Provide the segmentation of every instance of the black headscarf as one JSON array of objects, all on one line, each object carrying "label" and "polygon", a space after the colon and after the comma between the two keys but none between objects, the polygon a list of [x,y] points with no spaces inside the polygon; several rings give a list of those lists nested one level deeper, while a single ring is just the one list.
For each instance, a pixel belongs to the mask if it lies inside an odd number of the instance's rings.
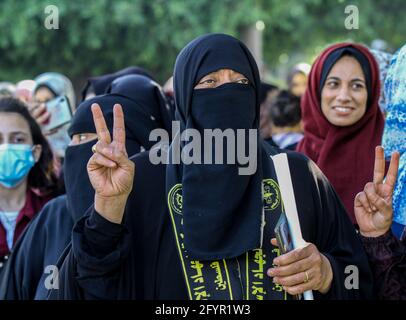
[{"label": "black headscarf", "polygon": [[131,66],[113,73],[100,76],[94,77],[89,78],[82,92],[82,102],[86,96],[89,89],[92,88],[94,91],[95,95],[99,95],[104,94],[109,86],[113,81],[119,77],[126,75],[134,74],[139,75],[143,75],[153,80],[153,77],[144,69],[139,67]]},{"label": "black headscarf", "polygon": [[[170,132],[172,123],[174,116],[171,112],[171,110],[160,85],[150,78],[142,75],[126,75],[118,78],[113,81],[107,90],[107,93],[119,94],[128,98],[136,101],[141,107],[145,108],[145,115],[149,115],[150,119],[151,115],[155,120],[153,129],[156,127],[160,127],[165,129]],[[149,119],[146,122],[150,123]]]},{"label": "black headscarf", "polygon": [[[177,185],[182,184],[182,205],[184,244],[187,251],[193,259],[207,260],[235,257],[251,249],[261,247],[261,225],[263,210],[262,196],[263,162],[262,153],[263,145],[257,132],[258,147],[257,152],[257,171],[252,175],[238,175],[239,164],[168,164],[167,169],[167,195]],[[258,129],[259,123],[260,79],[258,69],[253,57],[245,45],[233,37],[222,34],[210,34],[199,37],[188,44],[177,57],[174,73],[174,87],[176,106],[176,119],[180,121],[181,130],[193,128],[199,130],[218,128],[222,130],[230,128],[235,132],[237,128],[244,129]],[[195,86],[202,77],[220,69],[231,69],[244,75],[250,81],[249,85],[229,83],[213,89],[194,90]],[[171,161],[171,152],[174,147],[173,142],[168,153]]]},{"label": "black headscarf", "polygon": [[371,96],[372,98],[371,89],[372,91],[371,71],[370,64],[366,56],[360,51],[356,48],[349,46],[343,48],[339,48],[332,52],[326,59],[324,63],[320,79],[320,91],[319,95],[321,96],[321,91],[324,86],[327,77],[331,70],[338,60],[345,56],[349,56],[353,57],[357,60],[361,67],[364,74],[367,89],[368,97],[367,106],[371,106]]},{"label": "black headscarf", "polygon": [[[81,103],[73,117],[69,131],[70,136],[83,133],[96,133],[91,110],[92,103],[98,103],[102,109],[109,131],[113,132],[113,108],[114,104],[118,103],[122,106],[124,115],[126,132],[126,148],[127,152],[130,156],[140,151],[140,146],[137,138],[137,134],[134,130],[137,126],[138,114],[135,102],[119,95],[105,95],[92,98]],[[87,172],[87,163],[92,155],[91,147],[98,141],[93,140],[86,143],[67,147],[64,165],[64,175],[68,207],[75,221],[81,217],[94,201],[94,191],[91,185]]]}]

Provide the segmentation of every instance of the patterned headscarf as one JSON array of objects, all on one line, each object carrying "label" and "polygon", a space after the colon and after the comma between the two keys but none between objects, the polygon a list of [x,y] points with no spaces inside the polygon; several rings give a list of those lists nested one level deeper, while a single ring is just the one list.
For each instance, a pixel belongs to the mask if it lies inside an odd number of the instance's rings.
[{"label": "patterned headscarf", "polygon": [[34,89],[35,93],[39,88],[44,86],[48,88],[55,96],[59,96],[63,95],[67,96],[71,107],[73,112],[75,110],[76,102],[75,93],[71,81],[67,77],[62,74],[54,72],[47,72],[37,76],[35,79],[36,85]]},{"label": "patterned headscarf", "polygon": [[381,85],[381,92],[379,102],[379,106],[382,112],[386,114],[386,109],[387,101],[384,89],[384,84],[390,64],[391,60],[393,56],[392,54],[382,51],[376,50],[370,50],[374,56],[378,64],[379,68],[380,77]]},{"label": "patterned headscarf", "polygon": [[393,198],[394,218],[394,222],[402,225],[406,225],[406,44],[393,56],[387,75],[385,83],[385,93],[387,101],[387,114],[382,144],[385,149],[385,157],[389,158],[393,151],[398,151],[400,154],[400,161],[397,181],[394,192]]}]

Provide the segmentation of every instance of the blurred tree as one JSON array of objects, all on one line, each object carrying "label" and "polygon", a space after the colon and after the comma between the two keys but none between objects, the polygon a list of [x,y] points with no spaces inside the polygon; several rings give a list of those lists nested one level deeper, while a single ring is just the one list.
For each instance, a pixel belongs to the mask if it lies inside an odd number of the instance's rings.
[{"label": "blurred tree", "polygon": [[[53,0],[52,4],[59,8],[59,30],[47,30],[43,24],[47,16],[43,9],[50,4],[50,0],[0,0],[0,80],[17,80],[33,77],[42,72],[52,70],[62,72],[75,81],[76,86],[80,87],[88,76],[111,72],[130,65],[139,65],[149,70],[162,82],[171,75],[177,53],[188,41],[201,34],[211,32],[222,32],[240,36],[244,28],[260,19],[265,22],[264,39],[264,58],[270,66],[278,64],[280,55],[287,55],[302,52],[312,58],[325,44],[340,40],[349,39],[367,43],[376,38],[384,39],[395,49],[404,42],[406,24],[402,22],[406,6],[404,0],[351,1],[341,0],[217,0],[98,0],[92,1],[68,0]],[[344,26],[345,14],[344,9],[347,4],[359,5],[360,21],[358,30],[346,30]]]}]

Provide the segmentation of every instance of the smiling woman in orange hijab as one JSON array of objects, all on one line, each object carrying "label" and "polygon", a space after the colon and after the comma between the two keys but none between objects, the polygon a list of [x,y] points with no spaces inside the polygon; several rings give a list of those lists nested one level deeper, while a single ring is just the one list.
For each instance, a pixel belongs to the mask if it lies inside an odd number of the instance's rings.
[{"label": "smiling woman in orange hijab", "polygon": [[374,165],[374,151],[376,146],[380,144],[383,132],[384,120],[378,106],[380,87],[378,66],[373,56],[367,48],[361,45],[350,43],[340,43],[331,46],[324,50],[315,61],[310,72],[308,86],[301,103],[304,132],[304,139],[298,144],[297,151],[302,152],[315,161],[334,187],[344,204],[351,219],[355,224],[354,209],[354,197],[372,177]]}]

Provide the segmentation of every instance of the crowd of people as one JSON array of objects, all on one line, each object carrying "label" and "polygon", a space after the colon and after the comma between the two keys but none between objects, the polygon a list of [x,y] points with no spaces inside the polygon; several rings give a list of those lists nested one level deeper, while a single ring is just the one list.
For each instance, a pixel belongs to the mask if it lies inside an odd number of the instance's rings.
[{"label": "crowd of people", "polygon": [[[300,63],[288,73],[285,89],[261,80],[256,62],[247,47],[236,38],[222,34],[209,34],[193,39],[177,56],[172,77],[162,86],[142,67],[128,67],[114,73],[89,78],[78,100],[68,77],[58,73],[47,72],[16,84],[0,82],[0,299],[10,300],[53,299],[147,299],[290,300],[312,290],[314,299],[406,299],[406,45],[392,54],[374,51],[358,43],[338,43],[325,48],[311,65]],[[247,138],[240,142],[248,149],[255,147],[256,169],[252,174],[239,175],[240,163],[189,163],[177,161],[174,151],[188,152],[187,140],[170,140],[187,132],[205,133],[209,128],[233,132],[256,130],[255,144]],[[302,236],[307,244],[285,253],[275,239],[275,228],[286,207],[280,188],[281,180],[274,158],[285,154],[291,173],[281,178],[291,180]],[[205,155],[214,159],[217,152],[227,153],[228,144],[208,148],[200,142]],[[358,269],[357,287],[348,287],[348,265]],[[169,140],[158,143],[150,135],[156,129],[168,131]],[[153,164],[149,158],[153,149],[168,158],[167,163]]]}]

